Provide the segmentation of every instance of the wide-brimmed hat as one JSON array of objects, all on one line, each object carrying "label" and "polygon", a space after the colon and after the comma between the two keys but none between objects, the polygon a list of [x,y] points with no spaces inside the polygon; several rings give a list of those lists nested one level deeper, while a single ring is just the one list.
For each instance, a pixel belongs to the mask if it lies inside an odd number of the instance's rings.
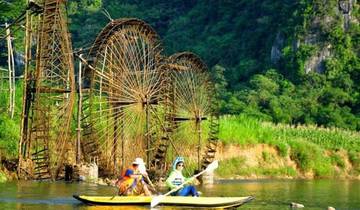
[{"label": "wide-brimmed hat", "polygon": [[145,163],[142,158],[136,158],[132,164],[137,165],[145,165]]}]

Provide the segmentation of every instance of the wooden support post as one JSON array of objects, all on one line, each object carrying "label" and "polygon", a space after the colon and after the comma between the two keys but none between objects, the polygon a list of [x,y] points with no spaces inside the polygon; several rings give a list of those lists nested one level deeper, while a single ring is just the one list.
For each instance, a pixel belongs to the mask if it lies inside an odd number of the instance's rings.
[{"label": "wooden support post", "polygon": [[[125,153],[124,155],[125,149],[125,144],[124,127],[124,122],[123,120],[120,125],[121,126],[120,130],[121,144],[121,174],[125,169]],[[120,107],[121,112],[119,113],[123,113],[122,107]],[[121,116],[122,121],[123,119],[124,119],[123,114]]]},{"label": "wooden support post", "polygon": [[198,117],[199,116],[197,120],[196,118],[196,127],[198,138],[198,146],[197,150],[198,160],[198,170],[202,169],[201,168],[200,154],[201,150],[201,131],[202,133],[201,128],[201,118],[199,113]]},{"label": "wooden support post", "polygon": [[[197,157],[198,161],[198,170],[200,170],[201,166],[200,159],[201,143],[201,122],[200,122],[196,120],[196,125],[197,129],[195,130],[197,130],[198,140],[197,152],[198,158]],[[201,120],[200,118],[199,120]]]},{"label": "wooden support post", "polygon": [[113,112],[114,122],[114,130],[113,141],[113,145],[112,149],[113,149],[112,153],[113,157],[113,170],[114,174],[117,174],[118,169],[117,158],[117,151],[118,137],[119,139],[118,132],[119,118],[117,114],[118,108],[114,108],[114,114]]},{"label": "wooden support post", "polygon": [[150,137],[149,133],[150,133],[149,129],[150,125],[148,124],[150,124],[149,107],[149,100],[150,100],[146,94],[145,98],[146,102],[145,108],[146,116],[145,134],[146,140],[147,152],[146,150],[147,163],[148,167],[150,164]]}]

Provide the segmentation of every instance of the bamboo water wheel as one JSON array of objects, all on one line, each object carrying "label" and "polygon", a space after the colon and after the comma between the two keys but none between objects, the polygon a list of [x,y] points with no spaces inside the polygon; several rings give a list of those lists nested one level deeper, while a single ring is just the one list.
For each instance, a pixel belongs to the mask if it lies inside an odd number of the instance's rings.
[{"label": "bamboo water wheel", "polygon": [[182,52],[170,56],[169,61],[171,83],[173,87],[172,94],[172,99],[174,130],[172,135],[176,145],[180,146],[186,142],[189,148],[183,151],[184,156],[193,158],[194,162],[187,164],[192,164],[199,170],[205,167],[212,162],[215,155],[216,145],[218,138],[218,122],[217,111],[213,86],[207,67],[201,59],[195,54],[188,52]]},{"label": "bamboo water wheel", "polygon": [[192,53],[188,52],[174,54],[169,58],[165,67],[167,70],[167,87],[164,95],[166,107],[165,136],[159,139],[159,143],[156,146],[157,150],[152,163],[153,170],[155,177],[162,176],[167,168],[165,163],[170,163],[173,157],[169,157],[169,154],[190,157],[187,161],[187,165],[192,165],[192,168],[199,169],[206,168],[208,164],[214,160],[218,138],[219,127],[216,98],[210,76],[206,66],[199,57]]},{"label": "bamboo water wheel", "polygon": [[162,50],[158,36],[152,28],[142,21],[135,19],[119,19],[109,23],[97,37],[88,57],[90,68],[86,69],[83,89],[86,94],[83,99],[82,118],[83,133],[82,138],[82,152],[85,160],[98,159],[99,166],[104,174],[113,174],[119,171],[120,167],[128,166],[137,157],[142,157],[149,163],[154,140],[161,129],[160,125],[163,118],[162,105],[162,99],[161,94],[165,86],[163,77],[165,73],[159,68],[162,59],[160,55]]}]

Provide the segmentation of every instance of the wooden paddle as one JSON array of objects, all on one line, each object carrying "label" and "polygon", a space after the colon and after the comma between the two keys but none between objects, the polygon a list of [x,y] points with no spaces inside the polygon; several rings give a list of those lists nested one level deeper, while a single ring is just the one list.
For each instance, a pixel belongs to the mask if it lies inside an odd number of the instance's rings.
[{"label": "wooden paddle", "polygon": [[152,182],[147,174],[144,174],[143,177],[145,177],[149,184],[150,185],[147,185],[151,187],[153,192],[158,194],[158,190],[157,192],[156,188]]},{"label": "wooden paddle", "polygon": [[112,200],[118,195],[119,195],[120,190],[119,186],[116,185],[118,184],[117,183],[119,180],[119,178],[115,184],[115,188],[116,186],[117,188],[116,193],[117,194],[113,194],[115,195],[111,197],[110,200]]},{"label": "wooden paddle", "polygon": [[157,196],[152,198],[151,203],[151,208],[152,208],[159,204],[164,198],[172,193],[177,191],[193,180],[195,178],[196,178],[201,175],[205,173],[205,172],[209,172],[215,170],[218,166],[218,161],[216,160],[214,161],[208,165],[206,169],[199,173],[195,175],[177,187],[163,195]]}]

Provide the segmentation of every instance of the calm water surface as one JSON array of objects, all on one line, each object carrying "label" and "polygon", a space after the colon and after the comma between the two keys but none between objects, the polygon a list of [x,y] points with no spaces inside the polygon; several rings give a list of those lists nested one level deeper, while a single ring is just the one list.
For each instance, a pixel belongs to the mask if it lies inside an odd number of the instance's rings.
[{"label": "calm water surface", "polygon": [[[213,186],[199,189],[207,196],[243,196],[252,195],[256,197],[251,203],[246,204],[238,209],[273,210],[273,209],[286,210],[290,209],[287,204],[291,202],[296,202],[304,204],[306,209],[316,210],[325,209],[329,206],[333,206],[337,209],[356,210],[360,210],[360,181],[318,180],[313,181],[295,180],[265,180],[257,181],[222,181],[217,183]],[[100,186],[92,184],[84,183],[46,182],[36,182],[22,181],[20,182],[12,182],[0,184],[0,209],[16,209],[45,210],[49,209],[66,210],[74,209],[81,210],[105,210],[138,209],[140,210],[149,209],[149,207],[108,207],[86,206],[71,197],[75,194],[100,195],[112,195],[117,192],[115,188],[107,186]],[[185,208],[169,208],[159,207],[160,210],[181,209]]]}]

